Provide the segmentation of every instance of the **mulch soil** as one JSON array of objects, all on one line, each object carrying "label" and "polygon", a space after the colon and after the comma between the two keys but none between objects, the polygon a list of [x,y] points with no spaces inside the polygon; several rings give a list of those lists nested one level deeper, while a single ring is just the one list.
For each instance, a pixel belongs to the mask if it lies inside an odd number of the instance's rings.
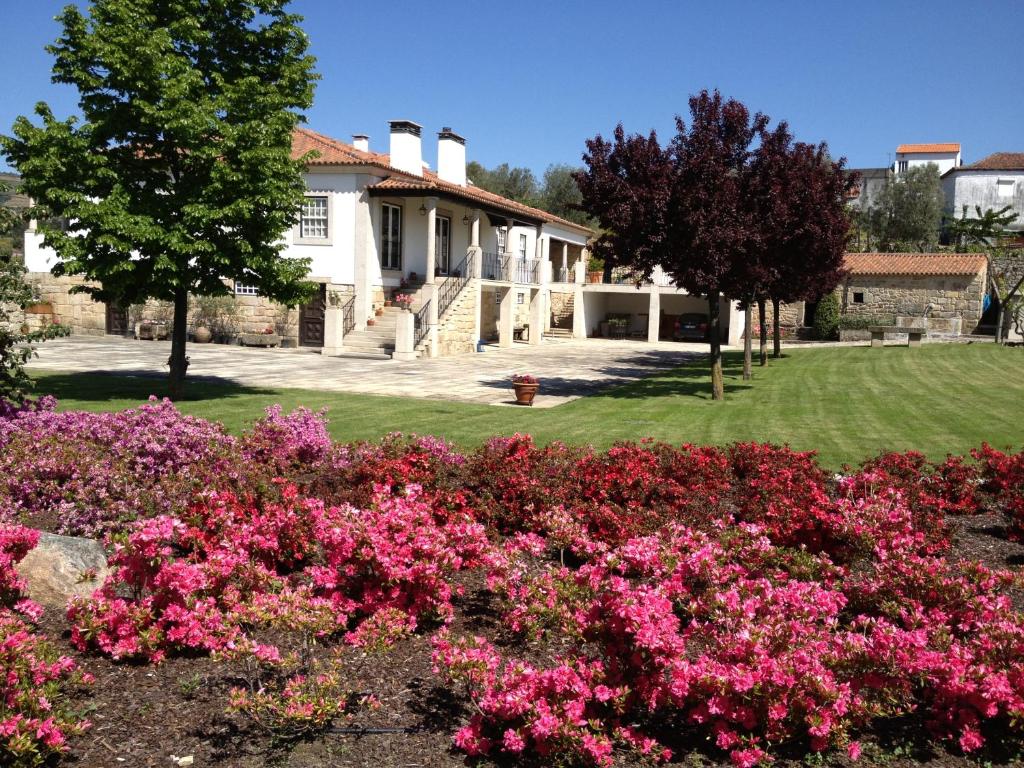
[{"label": "mulch soil", "polygon": [[[247,673],[241,664],[202,657],[173,657],[158,665],[115,663],[94,654],[80,654],[71,646],[65,618],[50,609],[41,626],[60,648],[96,677],[96,683],[81,692],[79,703],[93,727],[70,740],[70,752],[61,762],[61,766],[168,768],[177,764],[173,758],[192,757],[194,766],[226,768],[318,768],[330,766],[374,766],[379,768],[450,767],[475,764],[450,746],[453,732],[470,718],[470,703],[441,686],[431,667],[429,631],[399,642],[388,652],[369,652],[346,646],[321,647],[313,653],[340,652],[347,686],[355,693],[372,693],[380,702],[379,708],[358,708],[349,720],[336,720],[332,730],[312,739],[280,744],[245,716],[227,711],[229,689],[247,684]],[[928,742],[919,722],[890,722],[863,739],[864,755],[856,765],[840,754],[827,756],[820,764],[842,766],[865,765],[955,767],[979,766],[978,759],[968,759]],[[457,599],[453,633],[480,635],[538,663],[557,657],[564,646],[524,646],[506,633],[496,607],[479,574],[460,574],[464,595]],[[1024,546],[1007,540],[1002,518],[994,513],[955,520],[955,548],[951,556],[981,561],[989,567],[1019,570],[1024,561]],[[699,744],[676,743],[676,761],[690,766],[721,765],[721,756]],[[983,762],[1011,764],[1011,754],[1001,754],[997,733]],[[631,755],[618,755],[616,765],[631,768],[646,764]],[[484,760],[483,765],[528,765],[522,761],[497,763]],[[1013,595],[1019,607],[1024,608],[1024,589]],[[808,765],[796,758],[779,764]]]}]

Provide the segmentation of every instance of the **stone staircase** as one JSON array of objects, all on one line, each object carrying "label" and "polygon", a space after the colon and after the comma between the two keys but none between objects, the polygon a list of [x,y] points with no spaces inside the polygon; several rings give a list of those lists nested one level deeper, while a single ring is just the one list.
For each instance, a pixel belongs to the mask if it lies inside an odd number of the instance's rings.
[{"label": "stone staircase", "polygon": [[567,300],[557,312],[552,311],[550,328],[544,335],[549,338],[563,338],[568,339],[572,337],[574,306],[574,297],[570,294]]},{"label": "stone staircase", "polygon": [[385,307],[381,316],[374,318],[374,325],[361,330],[355,330],[344,336],[341,356],[371,359],[390,359],[395,347],[396,326],[398,313],[402,311],[394,307]]}]

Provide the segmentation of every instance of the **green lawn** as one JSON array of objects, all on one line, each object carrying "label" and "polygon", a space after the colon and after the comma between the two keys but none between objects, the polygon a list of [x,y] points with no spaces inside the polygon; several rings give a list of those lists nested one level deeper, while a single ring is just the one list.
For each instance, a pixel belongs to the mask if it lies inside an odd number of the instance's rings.
[{"label": "green lawn", "polygon": [[[339,440],[372,439],[392,431],[439,435],[469,447],[495,434],[530,433],[540,442],[558,440],[604,447],[618,440],[650,437],[671,442],[724,443],[740,440],[784,441],[799,449],[817,449],[824,464],[835,468],[887,449],[918,449],[937,459],[948,452],[963,453],[985,441],[999,447],[1024,444],[1024,350],[985,344],[956,344],[919,347],[798,349],[756,371],[753,382],[742,382],[739,355],[726,356],[726,401],[718,404],[708,399],[709,379],[704,365],[692,365],[551,409],[499,407],[292,389],[258,389],[191,382],[189,398],[178,405],[185,412],[220,421],[236,432],[272,404],[329,408],[331,433]],[[149,395],[163,393],[163,380],[83,374],[37,373],[38,392],[55,394],[67,409],[110,410],[132,406]]]}]

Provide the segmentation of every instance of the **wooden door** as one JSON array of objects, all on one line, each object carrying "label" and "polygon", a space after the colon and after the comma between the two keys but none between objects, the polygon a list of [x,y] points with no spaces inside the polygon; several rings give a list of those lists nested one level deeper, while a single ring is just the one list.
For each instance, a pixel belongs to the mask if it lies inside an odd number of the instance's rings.
[{"label": "wooden door", "polygon": [[106,318],[105,325],[107,334],[123,336],[128,334],[128,314],[127,309],[119,307],[116,303],[108,303],[105,305],[106,311]]},{"label": "wooden door", "polygon": [[322,347],[324,342],[324,333],[326,302],[326,284],[320,284],[319,290],[315,297],[307,304],[300,307],[299,326],[299,342],[300,346],[317,347]]}]

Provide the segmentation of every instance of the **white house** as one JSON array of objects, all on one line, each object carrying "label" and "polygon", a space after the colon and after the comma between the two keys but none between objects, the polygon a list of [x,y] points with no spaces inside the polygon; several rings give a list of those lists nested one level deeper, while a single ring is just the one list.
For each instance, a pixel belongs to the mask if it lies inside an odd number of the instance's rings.
[{"label": "white house", "polygon": [[957,143],[931,143],[929,144],[902,144],[897,147],[893,170],[898,175],[913,167],[926,165],[932,163],[937,166],[940,174],[961,165],[961,145]]},{"label": "white house", "polygon": [[[588,228],[478,188],[466,176],[465,139],[446,127],[437,134],[437,169],[432,171],[424,161],[421,126],[406,119],[391,121],[388,153],[371,150],[368,136],[356,134],[348,144],[300,126],[293,134],[292,157],[306,159],[306,196],[298,223],[286,236],[285,256],[310,258],[310,279],[320,284],[319,296],[289,316],[288,336],[301,345],[319,347],[327,354],[354,353],[391,355],[400,358],[454,354],[475,350],[478,340],[496,340],[501,348],[518,341],[538,345],[546,334],[584,337],[606,332],[609,317],[619,332],[651,340],[666,337],[663,329],[681,314],[706,311],[706,302],[672,286],[661,276],[639,288],[633,283],[587,283]],[[26,232],[26,267],[40,276],[54,266],[55,254],[41,246],[41,236],[34,231]],[[252,286],[234,284],[235,296],[260,327],[266,327],[269,307]],[[122,332],[130,322],[114,319],[108,306],[105,319],[82,320],[80,332]],[[740,339],[742,317],[735,305],[726,301],[722,314],[730,344]],[[397,294],[411,295],[412,313],[384,305]]]},{"label": "white house", "polygon": [[1024,231],[1024,152],[998,152],[972,164],[953,168],[945,172],[942,177],[947,213],[958,218],[966,205],[970,216],[974,216],[976,205],[983,212],[989,209],[1000,210],[1009,205],[1019,218],[1009,226],[1009,230]]}]

